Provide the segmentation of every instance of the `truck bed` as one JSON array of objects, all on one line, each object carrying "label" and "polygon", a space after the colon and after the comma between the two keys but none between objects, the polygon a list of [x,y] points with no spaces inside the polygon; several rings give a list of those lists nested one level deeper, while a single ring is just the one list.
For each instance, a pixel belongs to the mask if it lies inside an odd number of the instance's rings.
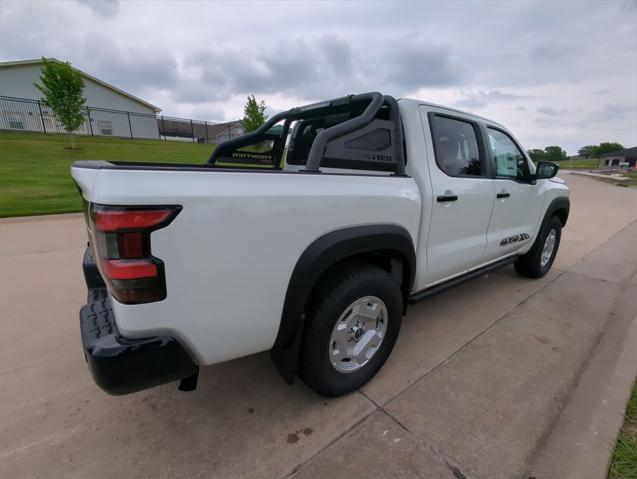
[{"label": "truck bed", "polygon": [[[287,288],[293,269],[303,251],[315,240],[328,232],[347,227],[381,224],[401,225],[416,241],[421,207],[420,192],[414,180],[405,176],[356,173],[307,173],[296,171],[216,167],[197,165],[154,164],[99,161],[78,161],[73,164],[72,175],[87,204],[122,206],[179,206],[181,210],[169,226],[152,233],[152,254],[165,263],[167,298],[151,304],[127,305],[111,300],[119,332],[129,338],[169,335],[175,337],[190,350],[198,364],[210,364],[270,349],[276,338]],[[252,296],[248,302],[244,296],[247,291]]]}]

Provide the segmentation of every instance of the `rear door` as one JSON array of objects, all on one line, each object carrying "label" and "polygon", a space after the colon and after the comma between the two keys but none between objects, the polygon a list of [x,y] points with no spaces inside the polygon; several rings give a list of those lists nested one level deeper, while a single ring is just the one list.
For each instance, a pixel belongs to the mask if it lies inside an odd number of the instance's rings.
[{"label": "rear door", "polygon": [[487,125],[486,132],[488,143],[487,148],[494,173],[495,202],[487,236],[487,245],[484,260],[489,261],[521,251],[525,251],[530,247],[543,205],[542,188],[531,176],[535,171],[533,164],[528,159],[519,145],[509,133],[498,127]]},{"label": "rear door", "polygon": [[486,245],[487,230],[494,202],[494,183],[489,177],[486,152],[482,132],[478,123],[469,116],[421,106],[421,117],[425,126],[425,135],[433,143],[434,157],[428,161],[433,196],[430,226],[427,239],[427,284],[436,283],[467,271],[481,263]]}]

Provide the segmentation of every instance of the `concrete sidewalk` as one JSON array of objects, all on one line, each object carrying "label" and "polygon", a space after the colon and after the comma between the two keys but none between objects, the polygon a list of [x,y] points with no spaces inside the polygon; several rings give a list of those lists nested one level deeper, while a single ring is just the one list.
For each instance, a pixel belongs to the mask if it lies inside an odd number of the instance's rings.
[{"label": "concrete sidewalk", "polygon": [[378,376],[358,392],[339,399],[323,399],[298,382],[291,388],[278,376],[266,353],[202,369],[198,391],[180,394],[173,383],[126,397],[107,397],[92,381],[83,361],[77,313],[86,296],[80,264],[86,238],[80,215],[0,220],[0,461],[0,477],[215,477],[224,478],[323,477],[431,477],[435,478],[582,477],[576,465],[593,463],[583,471],[599,478],[623,410],[624,393],[637,368],[625,345],[635,343],[635,295],[637,192],[574,175],[565,175],[573,194],[571,215],[554,268],[543,280],[522,279],[509,268],[481,277],[410,308],[393,355]]}]

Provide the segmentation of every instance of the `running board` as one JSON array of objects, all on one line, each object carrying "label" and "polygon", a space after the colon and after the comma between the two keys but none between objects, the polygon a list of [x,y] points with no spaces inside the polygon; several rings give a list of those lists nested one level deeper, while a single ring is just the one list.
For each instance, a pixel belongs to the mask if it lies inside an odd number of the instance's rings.
[{"label": "running board", "polygon": [[415,293],[410,296],[409,303],[414,304],[427,298],[466,281],[483,275],[494,270],[499,269],[512,263],[517,259],[517,256],[512,256],[477,269],[468,272],[462,275],[443,282]]}]

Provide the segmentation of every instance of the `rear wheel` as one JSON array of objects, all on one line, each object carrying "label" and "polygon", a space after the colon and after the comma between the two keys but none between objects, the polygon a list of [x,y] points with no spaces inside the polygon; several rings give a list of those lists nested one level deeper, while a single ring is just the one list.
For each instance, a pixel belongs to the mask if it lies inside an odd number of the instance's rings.
[{"label": "rear wheel", "polygon": [[397,281],[383,269],[372,265],[360,264],[345,267],[322,279],[314,294],[307,311],[309,324],[305,334],[301,355],[299,372],[304,382],[318,393],[328,396],[339,396],[355,390],[371,379],[383,365],[392,350],[399,333],[402,315],[402,295]]},{"label": "rear wheel", "polygon": [[553,216],[548,222],[540,233],[539,237],[532,249],[515,262],[515,269],[520,275],[533,278],[539,278],[544,276],[552,266],[558,250],[561,238],[561,231],[562,225],[559,217]]}]

